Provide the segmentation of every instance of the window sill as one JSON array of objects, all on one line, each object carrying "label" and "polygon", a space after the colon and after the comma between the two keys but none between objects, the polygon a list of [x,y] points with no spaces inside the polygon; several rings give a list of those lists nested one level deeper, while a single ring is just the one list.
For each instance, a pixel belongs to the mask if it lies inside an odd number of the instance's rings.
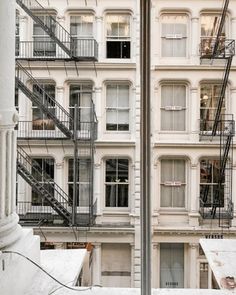
[{"label": "window sill", "polygon": [[112,214],[121,215],[129,215],[130,213],[130,208],[125,208],[125,209],[117,207],[111,207],[110,209],[106,208],[103,209],[103,215],[108,215]]},{"label": "window sill", "polygon": [[158,213],[161,214],[171,214],[182,215],[186,215],[188,212],[189,211],[185,208],[163,208],[159,209]]}]

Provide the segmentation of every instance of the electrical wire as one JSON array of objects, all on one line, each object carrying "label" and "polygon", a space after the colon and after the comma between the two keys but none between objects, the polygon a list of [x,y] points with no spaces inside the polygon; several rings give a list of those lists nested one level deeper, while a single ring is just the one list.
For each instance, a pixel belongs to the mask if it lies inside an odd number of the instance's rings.
[{"label": "electrical wire", "polygon": [[52,279],[63,287],[73,291],[81,292],[91,290],[92,288],[93,287],[89,287],[84,289],[79,289],[71,287],[68,286],[64,284],[58,280],[50,274],[45,270],[38,264],[32,260],[28,257],[16,251],[3,250],[2,253],[7,254],[15,254],[20,256],[24,258],[29,261],[37,267]]}]

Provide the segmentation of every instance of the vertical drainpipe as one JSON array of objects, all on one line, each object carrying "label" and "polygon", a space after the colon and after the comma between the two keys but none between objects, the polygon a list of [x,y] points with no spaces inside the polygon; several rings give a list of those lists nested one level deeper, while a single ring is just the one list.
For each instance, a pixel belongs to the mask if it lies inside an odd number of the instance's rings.
[{"label": "vertical drainpipe", "polygon": [[150,126],[150,49],[150,24],[151,4],[151,0],[140,0],[140,68],[141,108],[141,126],[140,131],[141,149],[141,153],[140,157],[141,161],[141,234],[141,295],[151,295],[151,206],[150,183],[150,169],[151,165],[150,160],[151,149]]}]

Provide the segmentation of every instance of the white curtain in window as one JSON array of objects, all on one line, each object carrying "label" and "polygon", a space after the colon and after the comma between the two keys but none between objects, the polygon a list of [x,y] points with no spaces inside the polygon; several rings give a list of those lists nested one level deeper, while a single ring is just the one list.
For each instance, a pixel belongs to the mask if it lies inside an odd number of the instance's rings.
[{"label": "white curtain in window", "polygon": [[166,159],[161,161],[161,207],[184,207],[185,205],[185,160],[178,159],[172,160],[174,159]]},{"label": "white curtain in window", "polygon": [[184,131],[186,128],[185,124],[186,118],[186,85],[163,85],[161,89],[161,130],[166,131]]},{"label": "white curtain in window", "polygon": [[184,288],[184,246],[183,244],[171,243],[161,243],[160,252],[160,287],[163,288]]},{"label": "white curtain in window", "polygon": [[162,56],[165,57],[186,57],[186,51],[187,29],[187,17],[183,15],[167,15],[162,18]]}]

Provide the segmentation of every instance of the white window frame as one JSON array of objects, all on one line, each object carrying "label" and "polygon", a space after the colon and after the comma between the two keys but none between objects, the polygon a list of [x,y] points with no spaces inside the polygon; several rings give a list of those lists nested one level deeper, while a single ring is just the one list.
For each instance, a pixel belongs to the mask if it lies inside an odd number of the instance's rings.
[{"label": "white window frame", "polygon": [[[161,133],[186,133],[188,129],[187,124],[187,120],[188,106],[187,101],[188,103],[188,88],[186,83],[176,82],[172,83],[162,83],[161,86],[161,92],[160,111],[160,129]],[[162,103],[163,99],[162,94],[163,96],[163,87],[165,87],[166,86],[170,86],[174,88],[176,86],[184,86],[185,88],[185,106],[168,106],[162,107]],[[162,119],[164,115],[164,110],[169,111],[176,112],[184,110],[184,129],[182,130],[176,130],[172,129],[166,130],[162,129]],[[173,123],[175,126],[174,122]]]},{"label": "white window frame", "polygon": [[[164,157],[160,159],[160,197],[160,209],[166,211],[166,210],[177,211],[185,211],[187,207],[187,197],[188,193],[187,188],[188,190],[187,182],[188,184],[187,169],[188,165],[187,163],[187,159],[186,159],[183,157]],[[165,161],[166,160],[177,161],[179,160],[184,161],[184,168],[185,172],[184,179],[185,180],[184,182],[178,181],[171,181],[173,180],[162,182],[162,169],[163,161]],[[172,206],[163,206],[162,203],[161,187],[163,186],[176,188],[180,187],[184,187],[184,203],[183,207],[174,207],[173,204],[173,191],[172,194],[172,198],[171,200]]]},{"label": "white window frame", "polygon": [[[219,99],[220,97],[221,88],[220,85],[220,81],[205,81],[200,83],[200,101],[199,103],[200,107],[200,111],[199,113],[200,117],[200,121],[205,120],[205,115],[204,118],[201,118],[201,114],[205,109],[205,111],[209,111],[210,110],[213,114],[215,109],[217,109],[217,105],[214,107],[202,107],[201,105],[201,101],[205,102],[204,101],[204,99],[205,99],[207,103],[208,97],[207,95],[207,98],[204,98],[207,93],[202,92],[202,87],[205,85],[211,87],[211,96],[213,97],[214,88],[215,86],[219,86]],[[225,95],[221,113],[223,114],[227,112],[227,86],[226,88]],[[204,133],[211,132],[211,129],[205,128],[203,127],[205,126],[201,125],[200,128]],[[212,114],[210,114],[210,122],[212,122],[212,127],[213,125],[214,119],[214,115]],[[211,124],[209,122],[209,128],[211,127]],[[218,97],[215,94],[214,98]],[[208,129],[206,130],[204,129]]]},{"label": "white window frame", "polygon": [[[117,11],[119,12],[107,12],[105,16],[105,44],[106,42],[105,51],[105,55],[106,59],[111,60],[113,59],[118,60],[130,60],[132,55],[132,44],[131,40],[132,32],[132,20],[131,13],[126,11],[121,12]],[[118,34],[117,36],[109,35],[107,29],[108,23],[107,18],[110,16],[115,16],[120,17],[124,16],[129,17],[129,32],[128,36],[123,36]],[[129,57],[108,57],[107,50],[107,42],[129,42],[130,49],[129,50]]]},{"label": "white window frame", "polygon": [[[41,111],[39,107],[38,107],[32,103],[31,105],[33,106],[31,108],[32,112],[32,131],[42,131],[51,132],[56,130],[56,125],[53,120],[49,118]],[[38,110],[37,109],[43,114],[43,116],[40,120],[43,127],[42,128],[34,128],[38,126],[39,127],[40,127],[40,122],[39,122],[35,124],[36,120],[34,120],[34,110]],[[53,82],[40,82],[39,84],[41,88],[45,89],[46,84],[47,85],[54,86],[54,97],[53,97],[56,101],[56,84]],[[45,124],[52,127],[51,129],[44,128]],[[51,109],[55,111],[56,113],[56,106],[52,107],[48,107]],[[34,84],[32,84],[32,92],[34,92]],[[44,100],[44,95],[43,97],[43,102]]]},{"label": "white window frame", "polygon": [[[73,181],[69,181],[69,165],[70,160],[73,160],[73,158],[68,158],[67,161],[67,169],[66,188],[67,188],[66,190],[69,196],[69,185],[73,185]],[[82,206],[77,204],[76,209],[77,213],[89,213],[89,208],[90,204],[88,199],[88,206]],[[80,186],[81,185],[85,184],[86,185],[91,185],[90,181],[89,180],[85,182],[83,181],[77,181],[76,184]],[[79,158],[79,160],[90,160],[87,158]],[[73,200],[73,195],[71,196],[71,200]],[[89,192],[88,190],[88,198],[89,196],[90,190]],[[79,163],[78,165],[78,172],[79,170]],[[72,203],[71,206],[72,208]],[[91,162],[90,163],[91,165]],[[73,167],[72,168],[73,170]]]},{"label": "white window frame", "polygon": [[[37,38],[44,39],[49,42],[51,43],[50,47],[52,46],[53,48],[53,50],[49,50],[54,53],[53,55],[47,54],[46,55],[47,49],[45,46],[46,42],[44,45],[44,48],[39,50],[43,52],[43,54],[41,55],[37,55],[36,53],[36,56],[44,57],[51,57],[56,56],[57,52],[57,46],[56,42],[52,39],[50,37],[37,23],[33,21],[33,26],[32,37],[33,41],[39,42],[41,41],[37,41]],[[38,26],[42,31],[42,34],[35,34],[34,30],[35,30],[34,26]],[[47,18],[48,16],[47,14],[39,13],[37,13],[36,16],[39,17]],[[49,14],[55,18],[57,13],[53,12]],[[33,44],[33,49],[32,56],[34,56],[35,46],[35,44]],[[55,34],[57,33],[56,30],[56,26],[55,29]],[[48,48],[50,49],[52,48]]]},{"label": "white window frame", "polygon": [[[129,133],[130,131],[131,126],[130,121],[130,104],[131,90],[130,83],[128,82],[107,82],[105,85],[106,96],[105,105],[106,114],[105,119],[105,127],[106,133],[112,133],[116,132],[121,133]],[[119,102],[119,98],[118,91],[119,86],[127,86],[128,88],[128,100],[127,107],[120,107],[118,106]],[[116,91],[116,106],[112,107],[107,106],[107,97],[108,99],[107,91],[107,87],[109,87],[110,86],[115,86],[117,90]],[[128,129],[126,130],[119,130],[119,113],[120,111],[124,111],[128,112]],[[112,111],[116,112],[116,122],[117,127],[115,130],[107,129],[107,115],[108,111]]]},{"label": "white window frame", "polygon": [[[220,22],[220,18],[221,14],[220,10],[219,12],[207,11],[203,11],[200,16],[200,26],[199,31],[200,31],[201,49],[202,50],[201,54],[209,54],[212,52],[212,48],[214,44],[215,43],[212,43],[211,39],[216,37],[216,34],[207,36],[203,36],[202,33],[202,18],[205,16],[214,17],[219,16],[219,18],[218,25]],[[223,31],[221,36],[223,39],[227,38],[228,32],[228,18],[226,14],[225,26],[224,24]],[[216,32],[217,34],[217,29],[216,30],[215,34]],[[217,26],[215,27],[217,28]]]},{"label": "white window frame", "polygon": [[[32,159],[36,161],[38,160],[42,160],[42,165],[43,165],[43,159],[44,161],[47,160],[52,160],[53,162],[53,169],[54,179],[53,179],[55,182],[55,175],[56,177],[55,172],[56,172],[55,165],[56,163],[54,158],[52,157],[40,156],[42,157],[36,156],[32,156]],[[43,211],[44,209],[42,208],[47,207],[51,208],[51,209],[53,213],[53,210],[49,204],[47,204],[47,199],[43,200],[46,201],[46,205],[45,206],[42,199],[42,204],[38,204],[34,205],[33,202],[33,197],[32,192],[33,194],[33,190],[31,187],[31,199],[32,207],[37,208],[40,210],[40,207]],[[37,181],[42,184],[45,182],[37,180]],[[42,166],[41,165],[42,171],[44,171],[46,170],[42,168],[44,167]],[[51,177],[50,174],[49,176]]]},{"label": "white window frame", "polygon": [[[220,171],[220,158],[218,157],[204,157],[200,159],[200,167],[199,184],[201,188],[201,185],[209,185],[210,187],[210,189],[218,186],[218,182],[213,182],[213,173],[211,173],[211,177],[210,182],[201,182],[201,177],[202,161],[208,161],[212,162],[213,161],[217,161],[219,166],[219,173]],[[213,203],[213,195],[211,195],[211,199],[210,202]],[[205,208],[210,208],[212,207],[209,203],[209,206]],[[224,204],[225,202],[225,191],[224,193]],[[212,163],[211,165],[211,171],[213,168]],[[200,196],[200,187],[199,189],[199,198]],[[222,183],[222,185],[225,185],[225,183]],[[225,207],[223,206],[222,206],[221,209]],[[227,177],[226,175],[225,177]]]},{"label": "white window frame", "polygon": [[[160,40],[161,38],[160,46],[161,58],[165,60],[171,59],[175,59],[179,60],[185,59],[189,57],[189,17],[188,13],[184,12],[176,12],[176,13],[166,11],[168,12],[163,12],[160,17],[161,21],[160,25],[161,25],[160,31],[161,29],[161,33]],[[182,36],[179,34],[169,34],[165,36],[163,36],[163,29],[162,25],[165,23],[164,19],[166,16],[171,17],[175,17],[182,16],[186,18],[186,36]],[[163,49],[162,51],[163,43],[163,39],[171,39],[173,40],[184,39],[186,40],[185,45],[186,51],[184,56],[163,56]]]},{"label": "white window frame", "polygon": [[[121,156],[113,157],[115,156],[107,157],[104,160],[104,210],[107,211],[116,211],[128,212],[130,208],[131,201],[130,196],[131,182],[130,161],[129,157],[125,156]],[[106,161],[108,161],[109,160],[127,160],[128,162],[128,180],[127,182],[123,182],[121,183],[117,178],[117,181],[113,182],[107,182],[106,179]],[[127,200],[128,206],[122,206],[124,207],[116,206],[114,207],[110,206],[106,206],[106,186],[109,185],[118,185],[120,182],[120,184],[124,184],[128,186],[128,193]],[[118,202],[118,194],[116,197],[116,202]]]}]

